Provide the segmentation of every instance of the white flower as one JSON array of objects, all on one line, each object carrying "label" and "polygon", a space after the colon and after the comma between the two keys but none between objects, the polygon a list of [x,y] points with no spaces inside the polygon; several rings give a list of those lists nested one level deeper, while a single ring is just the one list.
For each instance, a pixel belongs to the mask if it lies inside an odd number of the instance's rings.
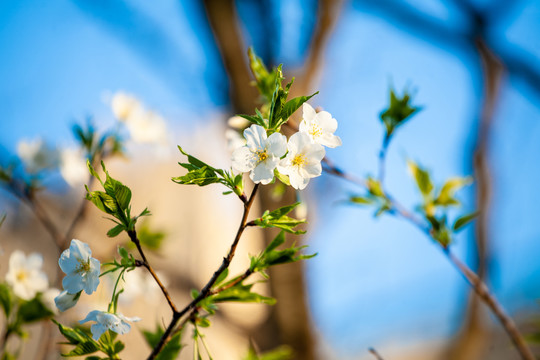
[{"label": "white flower", "polygon": [[59,156],[57,150],[47,145],[43,140],[38,138],[33,140],[21,140],[17,145],[17,153],[23,162],[27,171],[31,173],[35,173],[41,170],[49,168],[53,168],[57,166],[59,161]]},{"label": "white flower", "polygon": [[67,276],[63,279],[62,284],[65,290],[70,294],[75,294],[83,290],[88,294],[92,294],[97,288],[99,284],[100,266],[99,260],[91,257],[91,251],[89,245],[73,238],[69,248],[62,253],[59,260],[59,265],[61,269]]},{"label": "white flower", "polygon": [[111,104],[112,110],[116,118],[122,121],[126,121],[134,111],[138,108],[142,107],[141,102],[135,97],[129,94],[122,92],[117,92],[112,96]]},{"label": "white flower", "polygon": [[167,131],[165,121],[159,114],[142,108],[136,108],[126,120],[126,125],[130,133],[131,138],[138,143],[166,143],[167,139]]},{"label": "white flower", "polygon": [[82,153],[79,149],[63,149],[60,154],[61,161],[60,168],[60,172],[65,181],[72,187],[81,186],[86,180],[87,182],[89,176],[89,172],[86,164],[86,160]]},{"label": "white flower", "polygon": [[286,158],[281,161],[278,167],[280,172],[289,176],[290,184],[296,189],[302,190],[306,187],[310,179],[321,175],[322,171],[321,161],[325,155],[325,151],[322,145],[312,143],[307,135],[301,132],[297,132],[291,136],[287,145],[288,151]]},{"label": "white flower", "polygon": [[132,318],[128,318],[121,314],[116,314],[110,313],[103,311],[94,310],[89,313],[84,320],[79,321],[80,324],[90,321],[95,321],[96,323],[91,325],[92,336],[94,340],[98,341],[101,335],[107,330],[111,330],[119,334],[124,334],[130,331],[131,327],[127,321],[135,322],[141,319],[137,317]]},{"label": "white flower", "polygon": [[154,143],[167,144],[167,130],[165,120],[158,114],[152,111],[147,110],[143,103],[133,96],[122,92],[114,93],[111,103],[112,111],[117,118],[125,123],[132,139],[137,143]]},{"label": "white flower", "polygon": [[308,135],[312,142],[332,148],[342,145],[341,139],[337,136],[333,134],[337,128],[337,122],[330,113],[323,111],[317,113],[309,104],[305,103],[303,105],[303,118],[299,126],[299,131]]},{"label": "white flower", "polygon": [[[122,296],[119,297],[119,303],[128,304],[134,300],[143,297],[149,300],[159,292],[159,287],[151,275],[150,275],[145,271],[139,271],[135,270],[124,273],[124,279],[125,283],[123,287],[123,291]],[[158,272],[159,277],[165,284],[164,276]]]},{"label": "white flower", "polygon": [[80,298],[81,292],[79,292],[75,294],[71,294],[66,291],[68,290],[65,290],[60,293],[54,298],[54,303],[56,307],[61,311],[59,312],[63,312],[73,307],[77,304],[78,299]]},{"label": "white flower", "polygon": [[43,262],[43,259],[41,255],[37,253],[32,253],[27,257],[21,250],[16,250],[11,255],[9,261],[9,268],[6,277],[6,281],[12,288],[14,293],[20,298],[25,300],[29,300],[35,297],[38,292],[42,292],[46,290],[48,286],[48,280],[46,274],[41,270]]},{"label": "white flower", "polygon": [[234,169],[240,172],[246,172],[251,171],[250,176],[251,180],[256,183],[267,184],[273,180],[274,170],[278,164],[280,159],[286,152],[286,137],[279,133],[275,133],[267,137],[266,130],[262,127],[258,125],[253,125],[244,131],[244,136],[247,141],[246,145],[235,150],[232,155],[232,165]]}]

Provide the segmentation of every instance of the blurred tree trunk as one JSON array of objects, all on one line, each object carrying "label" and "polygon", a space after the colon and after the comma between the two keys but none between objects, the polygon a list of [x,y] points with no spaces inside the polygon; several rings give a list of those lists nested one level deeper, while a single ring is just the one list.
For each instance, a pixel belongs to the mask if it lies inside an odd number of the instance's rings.
[{"label": "blurred tree trunk", "polygon": [[[478,133],[472,159],[477,188],[476,203],[479,214],[476,224],[475,233],[475,261],[477,266],[476,271],[478,275],[484,282],[488,283],[491,258],[491,251],[489,247],[489,221],[492,187],[492,182],[488,158],[490,130],[496,107],[504,68],[501,63],[486,44],[482,37],[477,37],[475,44],[482,67],[483,89],[483,98],[480,107],[478,122]],[[449,360],[473,360],[482,358],[488,344],[490,335],[489,327],[486,323],[487,312],[482,303],[472,290],[470,291],[468,304],[462,329],[449,354]]]},{"label": "blurred tree trunk", "polygon": [[[250,334],[257,346],[262,350],[268,350],[283,344],[289,345],[293,349],[295,359],[308,360],[315,358],[315,349],[311,322],[307,304],[304,266],[302,262],[299,262],[271,268],[269,284],[273,295],[277,300],[277,304],[272,308],[270,316],[260,328]],[[230,81],[230,96],[234,112],[252,114],[257,96],[256,88],[249,86],[252,77],[244,56],[248,48],[243,44],[233,0],[204,0],[205,10]],[[321,64],[323,51],[329,34],[335,21],[341,1],[321,0],[318,6],[318,25],[315,29],[308,57],[306,61],[305,70],[292,88],[295,94],[306,94],[312,87]],[[265,186],[260,193],[260,201],[262,209],[273,209],[296,202],[295,190],[289,187],[279,200],[272,196],[272,186]],[[277,235],[277,231],[264,231],[266,245]],[[262,18],[261,21],[269,21],[269,18]],[[271,53],[270,58],[276,58]]]}]

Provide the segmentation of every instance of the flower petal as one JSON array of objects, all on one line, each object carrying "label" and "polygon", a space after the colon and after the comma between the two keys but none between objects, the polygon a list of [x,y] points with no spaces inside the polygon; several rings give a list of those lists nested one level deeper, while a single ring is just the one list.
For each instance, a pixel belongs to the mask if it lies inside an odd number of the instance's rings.
[{"label": "flower petal", "polygon": [[246,138],[249,149],[253,151],[261,151],[265,149],[264,145],[266,138],[267,140],[267,135],[266,131],[262,126],[253,124],[248,128],[244,130],[244,137]]},{"label": "flower petal", "polygon": [[324,132],[334,133],[337,129],[338,124],[337,123],[337,119],[333,118],[331,114],[325,111],[320,111],[322,112],[317,113],[317,118],[319,126],[321,127]]},{"label": "flower petal", "polygon": [[82,290],[83,290],[84,285],[80,275],[76,273],[70,273],[63,278],[62,282],[63,288],[68,291],[67,292],[71,294],[75,294]]},{"label": "flower petal", "polygon": [[80,324],[87,323],[85,322],[92,321],[96,321],[97,323],[97,316],[103,311],[96,310],[92,310],[85,318],[85,319],[79,321]]},{"label": "flower petal", "polygon": [[273,172],[275,165],[273,168],[269,166],[267,166],[267,161],[264,161],[260,163],[251,171],[250,176],[251,180],[255,183],[261,183],[265,185],[269,183],[273,180],[274,173]]},{"label": "flower petal", "polygon": [[109,329],[104,325],[100,323],[96,323],[91,326],[92,338],[96,341],[98,341],[103,333]]},{"label": "flower petal", "polygon": [[233,151],[232,158],[232,166],[236,171],[241,172],[246,172],[251,171],[254,167],[256,162],[254,154],[247,146],[243,146]]},{"label": "flower petal", "polygon": [[319,143],[330,148],[334,148],[342,145],[342,143],[341,139],[337,136],[329,133],[326,133],[321,136]]},{"label": "flower petal", "polygon": [[276,132],[268,137],[266,141],[266,148],[270,153],[279,158],[286,154],[287,148],[287,140],[285,136],[281,134]]},{"label": "flower petal", "polygon": [[310,104],[304,102],[302,110],[303,112],[303,120],[305,120],[308,124],[315,118],[317,114],[315,110]]}]

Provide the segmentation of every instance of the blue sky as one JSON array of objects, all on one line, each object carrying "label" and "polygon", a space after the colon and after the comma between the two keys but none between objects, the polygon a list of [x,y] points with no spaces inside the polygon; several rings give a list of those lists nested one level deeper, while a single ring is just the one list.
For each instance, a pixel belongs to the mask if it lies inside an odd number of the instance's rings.
[{"label": "blue sky", "polygon": [[[102,1],[45,1],[0,2],[0,46],[3,50],[0,69],[0,103],[3,110],[0,131],[2,156],[13,152],[19,139],[41,136],[64,144],[70,136],[69,124],[91,114],[104,125],[113,118],[103,98],[107,91],[126,90],[142,98],[148,105],[164,114],[175,127],[205,123],[212,113],[229,111],[223,89],[229,86],[198,1],[111,1],[107,7]],[[311,103],[325,108],[338,118],[343,147],[327,152],[332,159],[347,170],[361,176],[376,171],[376,158],[383,133],[377,115],[386,106],[389,86],[416,91],[415,102],[425,108],[398,131],[390,147],[387,165],[387,187],[411,209],[419,199],[404,163],[411,158],[431,170],[437,185],[450,176],[471,174],[471,151],[476,134],[475,113],[480,96],[476,61],[462,52],[441,48],[398,27],[368,7],[346,4],[327,47],[318,96]],[[314,183],[310,201],[318,207],[310,231],[310,247],[320,255],[307,263],[311,307],[315,324],[333,347],[347,354],[400,338],[402,342],[446,337],[458,328],[467,286],[429,239],[404,222],[387,216],[374,221],[370,210],[340,205],[336,202],[357,189],[337,179],[324,176]],[[540,298],[540,231],[538,227],[540,130],[539,100],[517,79],[505,77],[491,139],[490,158],[494,176],[494,192],[491,218],[493,253],[492,285],[506,307],[513,311],[532,310],[538,313],[534,299]],[[308,11],[316,2],[306,1],[273,1],[267,16],[273,17],[276,60],[295,69],[302,64],[314,20]],[[500,25],[492,27],[490,37],[525,49],[540,68],[540,3],[522,0]],[[429,13],[452,30],[464,25],[462,16],[445,1],[408,1]],[[246,45],[257,45],[261,35],[260,25],[252,15],[249,1],[238,1]],[[465,259],[472,239],[472,228],[460,234],[453,249]],[[460,193],[467,210],[473,210],[473,187]]]}]

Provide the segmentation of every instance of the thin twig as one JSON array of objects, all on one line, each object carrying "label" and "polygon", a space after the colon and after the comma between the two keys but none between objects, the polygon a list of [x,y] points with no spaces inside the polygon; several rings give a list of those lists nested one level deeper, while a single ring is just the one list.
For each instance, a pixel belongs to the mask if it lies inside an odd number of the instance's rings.
[{"label": "thin twig", "polygon": [[138,238],[135,230],[129,230],[128,234],[131,240],[137,247],[138,251],[142,258],[142,265],[147,269],[154,279],[160,288],[174,314],[178,312],[176,307],[169,294],[166,288],[161,281],[149,263],[145,255]]},{"label": "thin twig", "polygon": [[368,351],[373,355],[374,355],[377,360],[384,360],[382,356],[376,351],[377,350],[373,348],[369,348]]},{"label": "thin twig", "polygon": [[180,311],[174,311],[172,319],[157,345],[147,359],[150,360],[155,359],[156,357],[170,339],[174,329],[180,319],[187,313],[196,308],[196,305],[201,301],[211,295],[211,288],[215,283],[220,275],[228,268],[233,258],[240,239],[246,227],[248,216],[256,195],[259,185],[260,184],[256,184],[247,202],[244,202],[244,210],[242,218],[234,240],[227,255],[223,260],[219,268],[214,273],[210,279],[200,292],[198,296],[187,305]]},{"label": "thin twig", "polygon": [[[493,294],[489,290],[487,286],[478,276],[475,272],[468,267],[452,254],[448,248],[437,242],[449,260],[466,279],[477,295],[488,307],[497,318],[509,336],[524,360],[534,360],[535,358],[531,351],[527,346],[523,338],[512,319],[507,315]],[[393,197],[383,190],[391,206],[390,213],[401,217],[407,220],[431,238],[433,238],[430,227],[394,199]],[[357,181],[346,175],[347,173],[334,165],[334,170],[329,173],[361,186],[365,187],[364,181]]]}]

